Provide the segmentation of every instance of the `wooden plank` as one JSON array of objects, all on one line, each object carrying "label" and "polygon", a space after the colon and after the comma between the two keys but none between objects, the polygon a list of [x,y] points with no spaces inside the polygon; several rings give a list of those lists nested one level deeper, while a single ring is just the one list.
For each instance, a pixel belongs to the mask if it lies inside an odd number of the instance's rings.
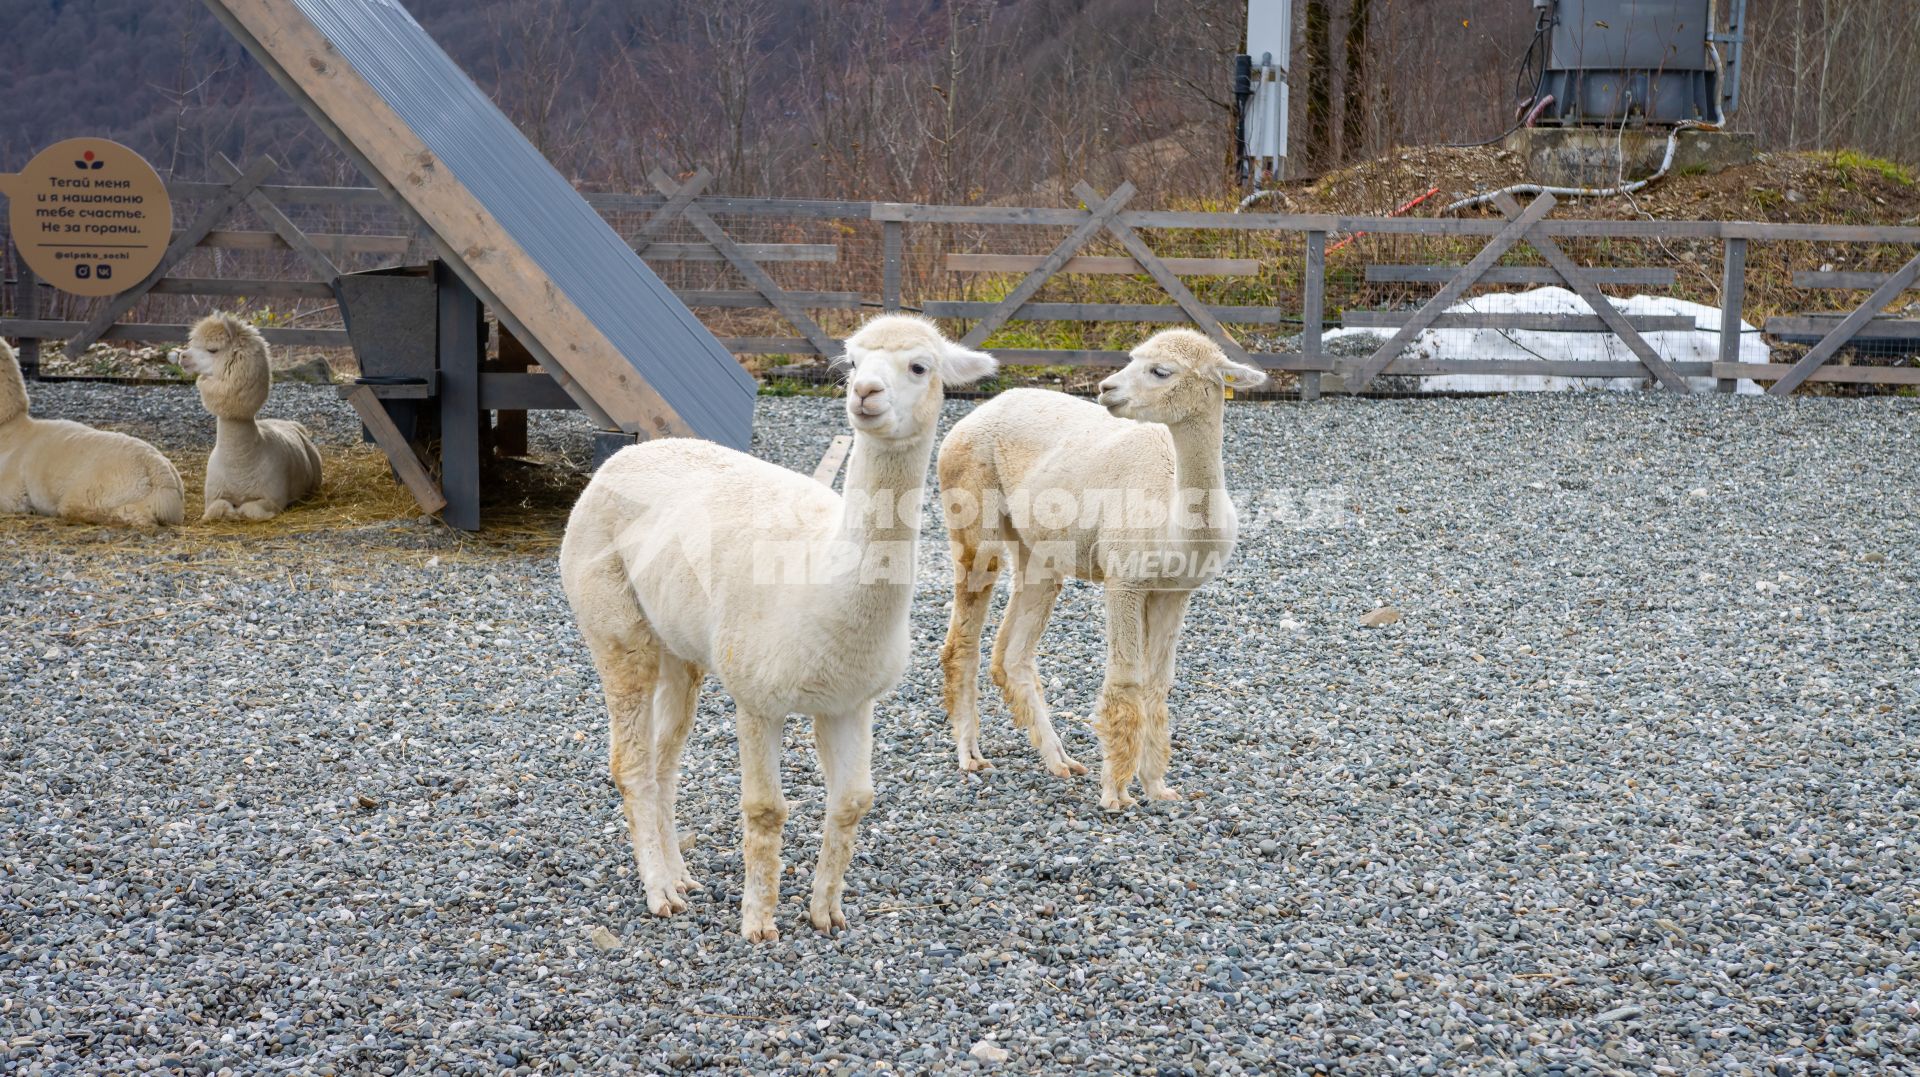
[{"label": "wooden plank", "polygon": [[[734,245],[754,262],[815,263],[838,263],[839,247],[833,244],[788,243],[743,243]],[[642,253],[646,260],[652,262],[684,261],[701,262],[720,262],[728,259],[711,244],[670,242],[659,242],[647,246]]]},{"label": "wooden plank", "polygon": [[[1119,304],[1028,302],[1009,315],[1008,321],[1081,321],[1104,322],[1184,323],[1189,320],[1182,308],[1169,304]],[[1281,307],[1206,306],[1208,312],[1224,323],[1266,325],[1279,324],[1289,313]],[[981,317],[998,307],[999,303],[971,301],[923,301],[919,307],[926,316],[938,318],[970,318]]]},{"label": "wooden plank", "polygon": [[[1845,315],[1826,315],[1788,316],[1769,318],[1764,325],[1765,334],[1776,337],[1822,338],[1843,322]],[[1877,316],[1863,325],[1852,337],[1857,341],[1890,340],[1910,341],[1920,339],[1920,320],[1897,318],[1889,315]]]},{"label": "wooden plank", "polygon": [[1768,391],[1770,395],[1787,396],[1830,359],[1883,311],[1885,307],[1920,278],[1920,254],[1917,254],[1884,282],[1865,300],[1828,333],[1779,380]]},{"label": "wooden plank", "polygon": [[639,254],[644,255],[654,245],[652,237],[659,235],[666,227],[683,215],[685,209],[707,186],[714,176],[702,165],[665,203],[650,216],[629,240]]},{"label": "wooden plank", "polygon": [[1806,241],[1863,243],[1920,244],[1920,228],[1840,225],[1785,224],[1740,221],[1722,223],[1723,236],[1758,241]]},{"label": "wooden plank", "polygon": [[445,497],[427,469],[368,386],[357,385],[343,388],[341,394],[354,408],[364,426],[387,457],[401,483],[412,495],[423,512],[430,515],[441,511],[446,505]]},{"label": "wooden plank", "polygon": [[[1228,357],[1243,363],[1251,363],[1251,358],[1225,328],[1197,299],[1176,274],[1172,272],[1131,228],[1109,218],[1105,228],[1171,297],[1204,332],[1212,338]],[[1075,183],[1074,192],[1090,204],[1097,192],[1083,180]]]},{"label": "wooden plank", "polygon": [[[1541,359],[1509,360],[1439,359],[1408,357],[1391,363],[1385,373],[1390,376],[1488,375],[1544,376],[1578,378],[1614,378],[1647,379],[1650,375],[1644,365],[1636,360],[1610,360],[1598,361]],[[1706,362],[1668,364],[1679,374],[1701,377],[1710,376],[1714,364]]]},{"label": "wooden plank", "polygon": [[[1428,329],[1491,329],[1545,332],[1610,332],[1610,324],[1598,316],[1544,313],[1448,313],[1432,318]],[[1414,316],[1413,312],[1395,311],[1362,311],[1348,310],[1342,314],[1343,326],[1350,328],[1399,328]],[[1697,327],[1693,316],[1644,316],[1626,320],[1638,332],[1694,331]]]},{"label": "wooden plank", "polygon": [[[1460,267],[1453,265],[1367,265],[1364,279],[1370,283],[1437,283],[1449,280]],[[1619,286],[1673,287],[1678,277],[1674,270],[1666,269],[1617,268],[1592,268],[1586,273],[1596,284]],[[1480,283],[1484,285],[1563,285],[1564,279],[1550,267],[1516,266],[1495,266],[1482,275]]]},{"label": "wooden plank", "polygon": [[852,437],[848,435],[835,435],[813,474],[815,480],[831,488],[834,480],[852,445]]},{"label": "wooden plank", "polygon": [[[278,209],[267,196],[256,187],[246,195],[246,205],[307,264],[309,269],[321,280],[331,282],[340,272],[332,261],[316,247],[309,237]],[[216,153],[214,163],[217,170],[229,182],[237,182],[243,172],[223,153]]]},{"label": "wooden plank", "polygon": [[[1327,232],[1316,230],[1306,233],[1304,284],[1302,307],[1302,352],[1309,357],[1321,357],[1323,352],[1325,267]],[[1303,401],[1313,401],[1320,398],[1322,391],[1322,377],[1320,371],[1304,371],[1299,374],[1300,394]]]},{"label": "wooden plank", "polygon": [[820,351],[811,340],[803,337],[719,337],[720,344],[729,351],[736,354],[780,354],[811,353],[825,357],[837,353],[841,350],[837,345],[827,351]]},{"label": "wooden plank", "polygon": [[1886,283],[1892,274],[1869,272],[1839,271],[1796,271],[1793,276],[1794,286],[1800,288],[1842,290],[1874,290]]},{"label": "wooden plank", "polygon": [[[97,341],[182,342],[189,338],[191,326],[182,324],[118,323],[97,335]],[[351,346],[348,334],[343,329],[309,329],[265,328],[260,331],[268,343],[277,345],[340,348]],[[0,335],[24,337],[39,340],[69,340],[88,324],[76,321],[0,319]]]},{"label": "wooden plank", "polygon": [[[321,205],[337,207],[359,207],[388,206],[392,204],[387,195],[377,188],[262,184],[258,189],[276,203]],[[216,196],[228,185],[221,183],[195,181],[168,180],[165,185],[170,197],[176,201],[193,201]]]},{"label": "wooden plank", "polygon": [[[412,237],[393,235],[310,234],[307,238],[333,258],[360,254],[369,255],[403,255],[412,249]],[[198,246],[208,248],[265,251],[289,251],[293,248],[280,236],[271,231],[215,230],[207,233]]]},{"label": "wooden plank", "polygon": [[[1745,271],[1748,240],[1731,237],[1723,242],[1722,310],[1718,357],[1721,363],[1737,363],[1740,358],[1744,309]],[[1737,380],[1722,378],[1715,381],[1715,392],[1732,393],[1737,390]]]},{"label": "wooden plank", "polygon": [[175,294],[215,296],[334,299],[333,289],[326,283],[314,281],[294,281],[236,278],[212,278],[170,277],[156,283],[149,291],[155,294]]},{"label": "wooden plank", "polygon": [[126,291],[104,300],[95,307],[93,315],[80,330],[69,339],[66,352],[70,358],[77,358],[119,318],[137,304],[157,281],[164,278],[173,267],[268,175],[278,168],[272,157],[262,157],[228,187],[224,194],[209,201],[182,232],[178,233],[151,272]]},{"label": "wooden plank", "polygon": [[[530,351],[504,327],[498,327],[495,350],[497,358],[490,361],[483,359],[480,390],[481,408],[493,413],[490,443],[494,454],[503,457],[526,456],[529,450],[529,426],[527,409],[535,405],[524,402],[536,392],[552,392],[563,402],[552,406],[566,410],[573,406],[572,398],[550,377],[542,373],[535,375],[541,384],[529,385],[523,381],[511,387],[489,379],[501,377],[524,379],[537,364]],[[507,388],[504,401],[498,395],[490,401],[490,391],[497,393]]]},{"label": "wooden plank", "polygon": [[[1920,367],[1875,367],[1836,365],[1829,364],[1815,370],[1807,376],[1806,381],[1861,384],[1906,385],[1920,385]],[[1716,377],[1730,379],[1744,378],[1759,381],[1769,381],[1783,378],[1794,368],[1787,364],[1715,363],[1712,370]]]},{"label": "wooden plank", "polygon": [[883,275],[881,304],[884,311],[890,312],[899,311],[901,304],[904,237],[904,222],[887,221],[882,224],[883,236]]},{"label": "wooden plank", "polygon": [[[861,201],[740,197],[719,195],[702,195],[694,203],[711,215],[738,215],[768,218],[870,220],[873,203]],[[582,192],[582,196],[590,205],[604,212],[651,212],[664,205],[667,199],[655,193]]]},{"label": "wooden plank", "polygon": [[[747,290],[675,290],[675,295],[690,307],[721,308],[770,308],[772,304],[763,294]],[[812,309],[858,309],[866,300],[857,292],[788,291],[787,296],[802,306]]]},{"label": "wooden plank", "polygon": [[[1644,339],[1631,323],[1550,237],[1533,236],[1528,241],[1567,282],[1568,287],[1581,297],[1638,358],[1665,388],[1679,392],[1688,392],[1691,388]],[[1494,203],[1511,219],[1518,219],[1524,212],[1512,195],[1498,194]]]},{"label": "wooden plank", "polygon": [[[479,382],[479,409],[483,411],[498,411],[502,419],[517,415],[523,425],[527,410],[573,410],[578,406],[558,384],[546,373],[482,372]],[[510,423],[508,427],[495,427],[496,447],[502,448],[502,455],[516,456],[525,455],[524,428],[520,432],[520,440],[503,446],[498,445],[501,432],[513,433]]]},{"label": "wooden plank", "polygon": [[[834,342],[776,282],[698,206],[689,204],[682,216],[732,264],[733,268],[769,301],[793,327],[806,337],[818,354],[826,356],[837,350]],[[675,191],[674,184],[664,172],[656,168],[649,171],[649,181],[664,195],[671,196]]]},{"label": "wooden plank", "polygon": [[[33,321],[40,320],[40,281],[34,270],[18,257],[16,248],[14,261],[17,271],[15,310],[22,319]],[[37,378],[41,359],[41,342],[37,337],[21,340],[16,356],[24,378],[30,380]],[[12,238],[8,242],[12,247]]]},{"label": "wooden plank", "polygon": [[966,347],[976,348],[1004,324],[1014,311],[1027,303],[1051,277],[1062,270],[1074,256],[1135,193],[1133,185],[1124,181],[1106,200],[1087,200],[1089,211],[1085,219],[1048,254],[1039,260],[1013,290],[999,301],[994,310],[982,317],[961,340]]},{"label": "wooden plank", "polygon": [[[950,253],[945,256],[946,269],[951,272],[1033,272],[1045,261],[1044,256]],[[1160,260],[1171,270],[1180,276],[1254,276],[1260,272],[1260,262],[1256,259],[1171,257]],[[1124,275],[1144,275],[1148,272],[1134,258],[1110,256],[1080,256],[1069,259],[1057,272],[1075,274]]]},{"label": "wooden plank", "polygon": [[1479,279],[1493,265],[1555,206],[1553,195],[1541,194],[1518,219],[1508,221],[1505,227],[1433,297],[1420,310],[1417,316],[1401,326],[1392,339],[1386,342],[1369,357],[1352,368],[1343,379],[1350,391],[1359,392],[1394,359],[1427,325],[1460,299]]}]

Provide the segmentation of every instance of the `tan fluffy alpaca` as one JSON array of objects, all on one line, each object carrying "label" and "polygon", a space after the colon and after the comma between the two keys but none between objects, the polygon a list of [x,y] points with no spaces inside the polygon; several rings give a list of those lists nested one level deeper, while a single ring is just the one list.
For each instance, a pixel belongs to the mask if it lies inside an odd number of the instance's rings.
[{"label": "tan fluffy alpaca", "polygon": [[305,427],[295,421],[255,418],[267,399],[271,380],[267,343],[252,325],[227,313],[216,313],[197,322],[179,360],[182,368],[198,376],[197,385],[205,408],[218,419],[216,444],[206,467],[204,521],[236,517],[257,521],[269,519],[317,489],[321,480],[321,457]]},{"label": "tan fluffy alpaca", "polygon": [[1126,790],[1136,774],[1152,799],[1176,798],[1165,780],[1171,749],[1167,700],[1175,675],[1175,645],[1191,593],[1217,575],[1237,540],[1237,521],[1223,484],[1221,452],[1225,388],[1258,386],[1266,375],[1230,360],[1211,340],[1189,329],[1162,331],[1132,351],[1130,365],[1102,381],[1098,404],[1047,390],[1013,389],[981,405],[956,424],[939,450],[938,467],[956,573],[955,603],[942,655],[946,699],[961,769],[974,772],[989,767],[978,747],[977,678],[981,632],[1001,568],[1012,568],[1013,588],[992,652],[991,676],[1050,771],[1063,778],[1086,770],[1067,755],[1051,722],[1035,660],[1040,639],[1066,577],[1104,584],[1109,655],[1094,719],[1103,752],[1101,805],[1115,811],[1135,803]]},{"label": "tan fluffy alpaca", "polygon": [[183,517],[183,485],[173,465],[149,443],[122,433],[97,430],[72,421],[35,419],[29,415],[26,391],[15,353],[5,341],[0,341],[0,512],[53,516],[82,522],[145,527],[180,524]]}]

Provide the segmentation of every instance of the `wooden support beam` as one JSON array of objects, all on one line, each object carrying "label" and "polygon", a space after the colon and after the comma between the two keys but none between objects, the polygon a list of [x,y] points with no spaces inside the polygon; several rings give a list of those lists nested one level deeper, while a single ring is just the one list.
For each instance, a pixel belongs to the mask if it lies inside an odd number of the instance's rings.
[{"label": "wooden support beam", "polygon": [[[1813,371],[1805,380],[1818,382],[1889,385],[1920,385],[1920,367],[1880,367],[1837,365],[1828,364]],[[1714,377],[1729,380],[1745,378],[1757,381],[1771,381],[1783,378],[1794,369],[1789,364],[1714,363],[1713,368]]]},{"label": "wooden support beam", "polygon": [[[1821,338],[1834,330],[1845,319],[1843,314],[1772,317],[1765,320],[1764,329],[1766,335],[1789,338]],[[1876,316],[1865,323],[1853,336],[1853,341],[1909,341],[1920,340],[1920,319],[1903,319],[1891,316]]]},{"label": "wooden support beam", "polygon": [[904,221],[886,221],[882,223],[883,239],[883,274],[881,304],[884,311],[891,312],[898,311],[901,306],[904,248]]},{"label": "wooden support beam", "polygon": [[[1748,240],[1731,238],[1724,241],[1721,316],[1721,323],[1718,356],[1721,363],[1738,363],[1741,353],[1745,282],[1745,269]],[[1715,381],[1715,392],[1726,394],[1737,391],[1737,379],[1721,378]]]},{"label": "wooden support beam", "polygon": [[216,296],[331,299],[335,297],[332,287],[328,284],[316,281],[285,281],[258,279],[169,277],[156,283],[149,291],[153,294],[174,294]]},{"label": "wooden support beam", "polygon": [[[339,274],[339,270],[291,220],[256,186],[247,195],[245,200],[248,207],[305,262],[319,280],[330,283]],[[230,183],[237,182],[244,172],[223,153],[217,153],[214,162],[217,172]]]},{"label": "wooden support beam", "polygon": [[[1426,327],[1430,330],[1499,330],[1545,332],[1574,332],[1591,333],[1612,331],[1612,325],[1601,317],[1546,313],[1463,313],[1438,314]],[[1372,329],[1398,328],[1416,316],[1412,311],[1364,311],[1348,310],[1341,315],[1344,327]],[[1691,315],[1673,316],[1644,316],[1625,319],[1627,324],[1639,332],[1696,331],[1697,323]]]},{"label": "wooden support beam", "polygon": [[977,348],[994,332],[1003,326],[1016,310],[1037,294],[1047,281],[1064,267],[1078,250],[1103,229],[1105,225],[1135,193],[1132,183],[1124,182],[1104,200],[1088,199],[1088,216],[1028,273],[1026,277],[986,315],[970,329],[960,342],[966,347]]},{"label": "wooden support beam", "polygon": [[[182,324],[118,323],[97,334],[97,340],[147,342],[151,343],[187,341],[192,326]],[[0,319],[0,334],[35,340],[55,340],[70,339],[87,325],[76,321]],[[350,340],[346,331],[337,329],[291,329],[270,327],[259,331],[269,344],[320,347],[350,347]]]},{"label": "wooden support beam", "polygon": [[182,232],[176,236],[153,270],[131,288],[102,302],[80,331],[70,338],[65,351],[70,358],[78,358],[122,315],[128,311],[209,233],[220,220],[247,197],[278,165],[271,157],[262,157],[231,183],[222,195],[210,200]]},{"label": "wooden support beam", "polygon": [[441,487],[448,501],[442,519],[457,529],[474,532],[480,528],[481,413],[479,382],[482,342],[480,336],[481,306],[474,292],[444,263],[436,263]]},{"label": "wooden support beam", "polygon": [[650,216],[635,233],[631,241],[638,253],[644,256],[653,245],[653,239],[674,221],[680,218],[686,209],[705,189],[714,176],[702,166],[669,197],[664,205]]},{"label": "wooden support beam", "polygon": [[[787,321],[807,339],[817,354],[825,357],[836,353],[836,343],[777,283],[696,204],[690,203],[683,210],[683,217],[757,290],[777,309]],[[661,194],[670,197],[677,192],[677,187],[665,173],[656,168],[649,172],[649,180]]]},{"label": "wooden support beam", "polygon": [[851,448],[853,438],[849,435],[835,435],[813,474],[814,479],[831,488],[836,476]]},{"label": "wooden support beam", "polygon": [[[1690,392],[1689,386],[1644,339],[1628,320],[1549,236],[1533,235],[1527,240],[1567,282],[1568,286],[1611,328],[1665,388],[1680,392]],[[1510,219],[1518,219],[1523,212],[1517,201],[1503,193],[1496,196],[1495,203]]]},{"label": "wooden support beam", "polygon": [[[1132,228],[1109,216],[1106,222],[1106,229],[1189,316],[1230,358],[1242,363],[1251,363],[1250,356],[1175,274],[1167,267]],[[1074,189],[1076,195],[1090,202],[1098,193],[1083,180],[1076,183]]]},{"label": "wooden support beam", "polygon": [[[946,269],[951,272],[986,273],[1033,272],[1045,262],[1045,256],[950,253],[945,256]],[[1262,264],[1256,259],[1168,257],[1159,261],[1178,276],[1256,276]],[[1067,274],[1144,276],[1148,271],[1134,258],[1115,256],[1077,256],[1066,261],[1057,272]]]},{"label": "wooden support beam", "polygon": [[[350,255],[399,256],[407,254],[413,247],[413,237],[397,235],[353,235],[314,233],[306,238],[332,258],[343,258]],[[293,248],[279,235],[271,231],[243,230],[214,230],[207,233],[197,246],[202,248],[259,251],[289,251]],[[176,239],[184,233],[175,233]]]},{"label": "wooden support beam", "polygon": [[414,498],[423,512],[431,515],[439,512],[446,506],[446,500],[427,468],[394,423],[381,402],[365,384],[342,387],[341,396],[353,406],[365,427],[388,458],[399,480]]},{"label": "wooden support beam", "polygon": [[[1189,321],[1187,313],[1176,304],[1154,304],[1049,303],[1029,302],[1013,312],[1007,321],[1084,321],[1107,322],[1181,323]],[[1206,310],[1220,321],[1237,324],[1273,325],[1285,320],[1287,311],[1280,307],[1206,306]],[[977,301],[923,301],[919,309],[931,318],[974,318],[983,316],[999,307],[1000,303]]]},{"label": "wooden support beam", "polygon": [[1394,336],[1363,361],[1356,363],[1342,378],[1349,392],[1359,392],[1436,318],[1457,301],[1537,223],[1551,211],[1556,203],[1552,195],[1542,194],[1535,198],[1520,217],[1509,221],[1478,255],[1456,273],[1439,292],[1420,308],[1416,316],[1401,327]]},{"label": "wooden support beam", "polygon": [[1837,325],[1767,391],[1776,397],[1789,395],[1830,359],[1891,302],[1920,278],[1920,255],[1916,255],[1885,281],[1850,314]]},{"label": "wooden support beam", "polygon": [[[1310,358],[1320,358],[1323,354],[1325,266],[1327,233],[1318,229],[1305,234],[1305,266],[1302,305],[1302,325],[1301,348],[1304,355]],[[1318,371],[1301,371],[1299,375],[1300,394],[1303,401],[1316,401],[1322,396],[1322,373]]]},{"label": "wooden support beam", "polygon": [[[1367,265],[1364,279],[1369,283],[1441,283],[1450,279],[1461,267],[1453,265]],[[1678,278],[1674,270],[1653,268],[1588,268],[1585,273],[1596,284],[1617,286],[1672,287]],[[1518,266],[1495,266],[1480,277],[1481,285],[1528,285],[1539,286],[1564,285],[1564,278],[1550,267]]]}]

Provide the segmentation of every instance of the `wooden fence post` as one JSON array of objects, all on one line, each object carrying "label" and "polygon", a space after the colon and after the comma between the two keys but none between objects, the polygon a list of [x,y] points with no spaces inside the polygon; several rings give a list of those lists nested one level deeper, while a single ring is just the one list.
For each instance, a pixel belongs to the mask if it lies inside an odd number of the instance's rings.
[{"label": "wooden fence post", "polygon": [[[1743,238],[1724,239],[1721,328],[1719,346],[1719,361],[1723,363],[1740,363],[1744,299],[1745,267],[1748,241]],[[1714,387],[1717,393],[1732,393],[1736,391],[1738,379],[1717,378]]]},{"label": "wooden fence post", "polygon": [[[1322,354],[1323,344],[1326,231],[1314,230],[1306,233],[1306,258],[1302,315],[1301,351],[1306,360],[1318,360]],[[1321,395],[1321,371],[1309,370],[1300,374],[1300,393],[1303,401],[1317,401]]]},{"label": "wooden fence post", "polygon": [[[30,321],[40,319],[40,282],[37,275],[18,254],[17,249],[13,260],[16,267],[15,308],[17,318]],[[39,338],[23,338],[17,353],[18,361],[23,378],[29,381],[38,380],[42,346]]]}]

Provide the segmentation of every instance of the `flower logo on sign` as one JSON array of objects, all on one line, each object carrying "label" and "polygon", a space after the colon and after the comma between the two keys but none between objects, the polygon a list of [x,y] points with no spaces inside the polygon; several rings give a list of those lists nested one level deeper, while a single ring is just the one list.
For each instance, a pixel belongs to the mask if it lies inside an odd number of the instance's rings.
[{"label": "flower logo on sign", "polygon": [[103,167],[104,161],[96,159],[96,155],[92,150],[84,152],[81,159],[74,162],[75,167],[80,170],[97,170]]}]

